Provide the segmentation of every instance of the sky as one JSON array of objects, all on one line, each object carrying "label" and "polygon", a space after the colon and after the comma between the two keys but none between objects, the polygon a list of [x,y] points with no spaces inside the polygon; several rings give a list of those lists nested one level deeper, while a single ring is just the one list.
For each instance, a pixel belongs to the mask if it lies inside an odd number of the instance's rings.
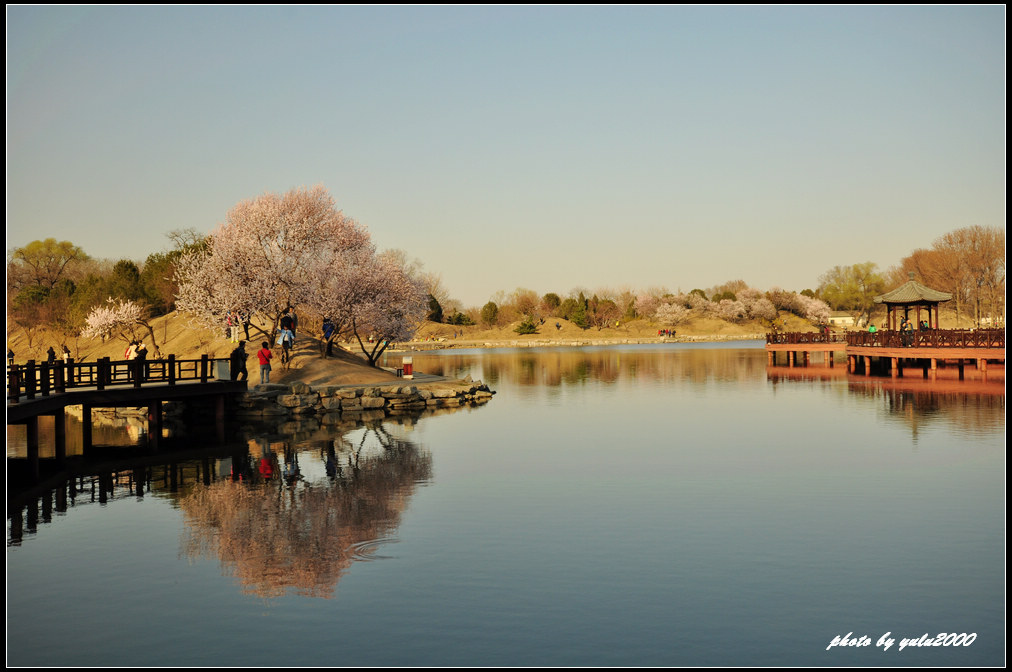
[{"label": "sky", "polygon": [[1005,6],[7,6],[7,251],[48,237],[72,241],[92,257],[137,260],[172,248],[166,233],[186,228],[210,233],[239,201],[323,184],[344,214],[367,226],[378,249],[400,249],[439,277],[450,296],[469,308],[519,288],[565,295],[575,290],[706,289],[737,278],[760,290],[816,288],[820,276],[835,266],[873,261],[883,271],[952,230],[977,225],[1005,228]]}]

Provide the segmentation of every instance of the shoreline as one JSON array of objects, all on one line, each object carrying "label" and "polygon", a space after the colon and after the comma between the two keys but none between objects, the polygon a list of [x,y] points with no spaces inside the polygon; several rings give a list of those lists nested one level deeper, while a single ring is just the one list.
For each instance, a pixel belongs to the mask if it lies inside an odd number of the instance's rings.
[{"label": "shoreline", "polygon": [[765,340],[766,333],[759,334],[727,334],[689,335],[673,337],[628,337],[567,339],[503,339],[471,340],[444,338],[420,341],[410,341],[398,344],[387,349],[386,353],[398,353],[461,349],[529,348],[538,347],[593,347],[613,345],[643,345],[748,341]]}]

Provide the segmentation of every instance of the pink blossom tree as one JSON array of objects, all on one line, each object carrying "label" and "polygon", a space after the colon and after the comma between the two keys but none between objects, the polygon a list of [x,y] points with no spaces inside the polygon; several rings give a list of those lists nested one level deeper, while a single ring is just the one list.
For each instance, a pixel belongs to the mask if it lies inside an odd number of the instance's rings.
[{"label": "pink blossom tree", "polygon": [[688,319],[691,311],[682,303],[678,301],[674,301],[669,303],[663,303],[658,306],[655,312],[655,319],[662,324],[674,326],[682,323]]},{"label": "pink blossom tree", "polygon": [[831,313],[829,305],[824,301],[803,295],[798,295],[798,301],[803,312],[803,317],[816,324],[828,324]]},{"label": "pink blossom tree", "polygon": [[299,188],[282,195],[269,193],[237,204],[228,214],[225,221],[211,234],[206,251],[192,253],[181,259],[177,271],[179,289],[176,304],[181,311],[190,313],[201,323],[213,328],[220,327],[229,311],[237,311],[270,325],[270,332],[260,330],[273,340],[280,318],[288,307],[312,303],[317,296],[319,279],[343,264],[351,252],[370,248],[370,238],[366,229],[337,209],[333,199],[321,185],[310,189]]},{"label": "pink blossom tree", "polygon": [[412,337],[418,325],[425,317],[427,291],[423,280],[412,275],[395,254],[386,253],[369,258],[357,270],[356,296],[360,297],[351,308],[351,330],[361,349],[371,365],[376,366],[376,362],[391,342],[405,340]]},{"label": "pink blossom tree", "polygon": [[157,344],[154,331],[149,321],[149,309],[132,301],[118,301],[110,298],[107,302],[94,308],[86,318],[86,325],[80,336],[87,338],[99,338],[103,340],[110,337],[118,337],[127,342],[142,340],[138,335],[143,329],[150,336],[154,356],[160,359],[161,353]]}]

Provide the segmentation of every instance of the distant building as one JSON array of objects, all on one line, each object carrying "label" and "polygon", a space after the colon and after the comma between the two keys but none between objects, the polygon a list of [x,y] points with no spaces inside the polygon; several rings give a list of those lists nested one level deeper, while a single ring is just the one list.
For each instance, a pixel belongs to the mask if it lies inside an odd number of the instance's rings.
[{"label": "distant building", "polygon": [[830,313],[829,322],[830,326],[837,327],[854,327],[856,323],[853,315],[842,311],[835,311]]}]

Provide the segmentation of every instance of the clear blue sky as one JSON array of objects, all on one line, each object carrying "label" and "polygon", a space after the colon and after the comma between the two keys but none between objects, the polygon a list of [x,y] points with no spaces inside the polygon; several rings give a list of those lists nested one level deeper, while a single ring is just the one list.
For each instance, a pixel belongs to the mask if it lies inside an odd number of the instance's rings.
[{"label": "clear blue sky", "polygon": [[189,228],[210,232],[237,201],[322,183],[345,213],[368,227],[378,248],[401,248],[440,276],[451,295],[469,306],[483,304],[495,291],[522,288],[565,294],[574,288],[704,288],[739,278],[760,289],[815,287],[821,274],[836,265],[873,261],[884,270],[948,231],[970,225],[1005,226],[1005,7],[999,6],[682,7],[678,6],[294,6],[56,7],[7,5],[7,250],[47,236],[74,242],[94,257],[137,259],[169,248],[168,230]]}]

